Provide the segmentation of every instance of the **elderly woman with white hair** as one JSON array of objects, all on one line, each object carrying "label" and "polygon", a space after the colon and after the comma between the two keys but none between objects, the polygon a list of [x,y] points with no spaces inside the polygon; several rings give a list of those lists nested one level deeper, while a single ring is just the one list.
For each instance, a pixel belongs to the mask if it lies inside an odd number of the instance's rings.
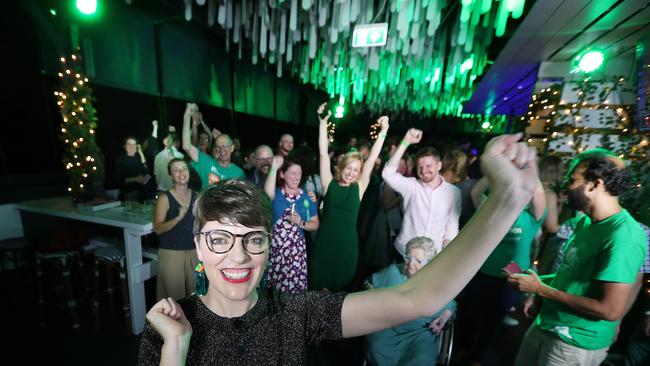
[{"label": "elderly woman with white hair", "polygon": [[[437,312],[429,316],[421,317],[406,323],[366,336],[366,359],[370,365],[412,365],[435,364],[438,357],[438,350],[436,346],[441,331],[454,314],[456,309],[456,302],[452,300]],[[437,245],[428,237],[414,237],[406,245],[404,263],[393,264],[371,276],[366,282],[367,288],[383,288],[397,286],[406,282],[438,254],[442,249],[441,245]]]}]

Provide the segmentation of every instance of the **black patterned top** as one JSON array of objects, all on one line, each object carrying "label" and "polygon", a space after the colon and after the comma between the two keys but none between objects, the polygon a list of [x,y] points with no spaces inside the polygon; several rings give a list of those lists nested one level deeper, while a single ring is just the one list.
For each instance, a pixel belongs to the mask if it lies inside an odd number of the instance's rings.
[{"label": "black patterned top", "polygon": [[[318,340],[342,338],[341,312],[345,293],[308,292],[298,294],[282,294],[270,291],[260,295],[259,300],[249,312],[238,318],[223,318],[210,311],[196,295],[179,302],[193,329],[186,365],[304,365],[306,361],[307,346]],[[138,358],[138,365],[159,365],[163,340],[147,321],[142,334]]]}]

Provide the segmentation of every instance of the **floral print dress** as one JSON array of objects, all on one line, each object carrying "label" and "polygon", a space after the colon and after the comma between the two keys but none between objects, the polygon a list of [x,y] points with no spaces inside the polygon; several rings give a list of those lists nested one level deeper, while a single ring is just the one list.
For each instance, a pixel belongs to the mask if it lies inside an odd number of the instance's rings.
[{"label": "floral print dress", "polygon": [[298,293],[307,290],[307,261],[306,242],[303,230],[299,226],[292,223],[289,219],[293,209],[305,221],[309,221],[318,213],[315,205],[304,191],[300,190],[297,195],[287,194],[283,189],[277,188],[273,204],[273,220],[272,237],[267,274],[268,285],[286,293]]}]

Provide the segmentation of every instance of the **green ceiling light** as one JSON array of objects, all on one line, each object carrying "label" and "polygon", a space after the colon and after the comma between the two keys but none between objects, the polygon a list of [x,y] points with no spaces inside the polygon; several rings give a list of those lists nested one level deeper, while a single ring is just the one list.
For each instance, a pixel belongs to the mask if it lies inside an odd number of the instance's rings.
[{"label": "green ceiling light", "polygon": [[460,67],[460,73],[462,74],[468,71],[473,68],[473,64],[474,64],[472,56],[463,62]]},{"label": "green ceiling light", "polygon": [[342,94],[339,98],[338,104],[335,108],[335,113],[334,117],[338,119],[343,118],[345,110],[344,106],[345,102],[345,98]]},{"label": "green ceiling light", "polygon": [[603,52],[596,50],[588,50],[582,54],[577,57],[576,60],[578,66],[578,70],[586,73],[590,73],[600,68],[604,61],[604,56]]},{"label": "green ceiling light", "polygon": [[343,118],[344,112],[344,107],[341,105],[337,105],[335,109],[335,113],[334,117],[337,118]]},{"label": "green ceiling light", "polygon": [[437,67],[434,72],[433,81],[436,82],[440,79],[440,75],[441,69],[440,67]]},{"label": "green ceiling light", "polygon": [[76,0],[76,6],[77,10],[83,14],[87,15],[91,15],[96,13],[97,9],[97,0]]}]

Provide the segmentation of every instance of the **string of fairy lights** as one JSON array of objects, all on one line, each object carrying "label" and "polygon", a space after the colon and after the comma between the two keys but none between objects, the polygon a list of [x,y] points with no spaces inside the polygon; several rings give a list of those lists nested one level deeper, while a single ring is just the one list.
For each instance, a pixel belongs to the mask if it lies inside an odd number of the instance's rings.
[{"label": "string of fairy lights", "polygon": [[336,129],[336,123],[333,121],[328,121],[327,126],[328,135],[328,139],[329,143],[333,143],[334,141],[334,137]]},{"label": "string of fairy lights", "polygon": [[377,120],[371,124],[370,129],[369,136],[371,140],[372,141],[376,140],[381,129],[381,125],[379,121],[380,120]]},{"label": "string of fairy lights", "polygon": [[71,193],[73,197],[88,194],[93,174],[97,171],[96,156],[98,148],[95,139],[97,124],[96,112],[92,104],[92,90],[88,85],[88,78],[83,75],[81,57],[75,53],[68,58],[64,57],[60,58],[62,70],[58,75],[60,80],[58,89],[54,93],[62,118],[60,132],[60,138],[64,143],[63,164],[69,179],[67,191]]},{"label": "string of fairy lights", "polygon": [[528,143],[538,143],[544,154],[570,158],[594,146],[593,135],[600,135],[597,146],[614,151],[627,163],[635,178],[634,189],[626,194],[630,210],[640,209],[641,197],[647,194],[644,185],[648,178],[647,164],[650,141],[649,131],[639,131],[634,124],[635,105],[613,103],[621,93],[634,92],[634,87],[627,82],[624,77],[616,76],[609,80],[595,80],[589,77],[571,83],[575,100],[571,102],[564,100],[562,95],[567,89],[564,84],[556,84],[539,91],[532,96],[528,111],[521,119],[530,127],[535,123],[544,123],[543,133],[527,134]]}]

